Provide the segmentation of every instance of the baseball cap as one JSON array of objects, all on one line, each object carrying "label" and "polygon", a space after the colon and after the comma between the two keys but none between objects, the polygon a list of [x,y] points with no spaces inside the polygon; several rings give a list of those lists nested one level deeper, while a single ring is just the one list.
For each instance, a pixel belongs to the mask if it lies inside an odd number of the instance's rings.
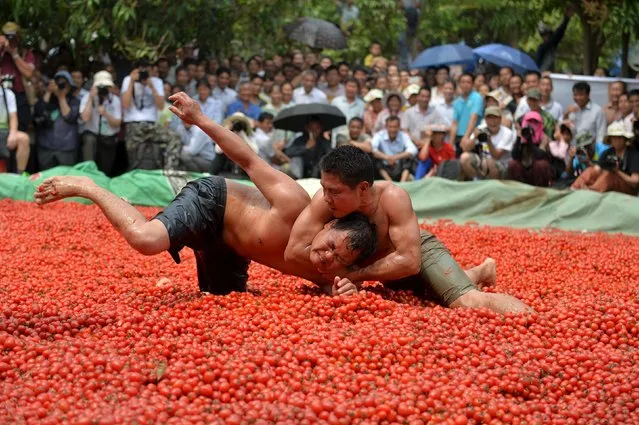
[{"label": "baseball cap", "polygon": [[413,95],[418,95],[421,89],[420,85],[415,84],[411,84],[404,90],[403,95],[405,98],[409,98]]},{"label": "baseball cap", "polygon": [[375,100],[380,100],[384,98],[383,92],[378,89],[374,89],[369,91],[367,95],[363,98],[366,103],[369,103]]},{"label": "baseball cap", "polygon": [[540,100],[541,96],[540,91],[538,88],[530,88],[527,92],[526,96],[529,98],[537,100]]},{"label": "baseball cap", "polygon": [[487,108],[486,107],[485,115],[486,117],[490,116],[494,116],[501,117],[502,115],[501,109],[499,107],[495,106],[491,106]]}]

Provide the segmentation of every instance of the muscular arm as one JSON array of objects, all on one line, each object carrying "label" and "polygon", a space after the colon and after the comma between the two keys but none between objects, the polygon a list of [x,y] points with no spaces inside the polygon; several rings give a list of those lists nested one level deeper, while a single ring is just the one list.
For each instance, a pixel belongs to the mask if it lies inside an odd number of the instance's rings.
[{"label": "muscular arm", "polygon": [[320,189],[314,196],[310,204],[302,212],[294,223],[284,255],[285,261],[301,266],[308,265],[310,261],[310,255],[309,250],[314,237],[322,230],[323,226],[334,217],[327,205],[324,201],[322,192]]},{"label": "muscular arm", "polygon": [[395,250],[369,266],[359,269],[345,276],[354,282],[370,280],[378,280],[382,281],[399,279],[419,273],[421,260],[420,247],[420,232],[416,217],[408,194],[398,187],[392,187],[389,193],[385,193],[380,202],[380,207],[388,211],[389,223],[389,236]]}]

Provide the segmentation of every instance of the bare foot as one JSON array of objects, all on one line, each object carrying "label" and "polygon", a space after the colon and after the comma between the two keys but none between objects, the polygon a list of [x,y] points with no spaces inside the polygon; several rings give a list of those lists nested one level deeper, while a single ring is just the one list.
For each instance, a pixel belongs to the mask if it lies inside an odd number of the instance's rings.
[{"label": "bare foot", "polygon": [[495,260],[491,258],[487,258],[482,264],[471,269],[465,271],[468,276],[475,285],[480,289],[490,287],[495,285],[496,281],[496,265]]},{"label": "bare foot", "polygon": [[69,197],[78,196],[82,196],[82,194],[87,187],[95,183],[88,177],[76,176],[55,176],[47,179],[39,185],[34,194],[35,202],[38,204],[45,204]]}]

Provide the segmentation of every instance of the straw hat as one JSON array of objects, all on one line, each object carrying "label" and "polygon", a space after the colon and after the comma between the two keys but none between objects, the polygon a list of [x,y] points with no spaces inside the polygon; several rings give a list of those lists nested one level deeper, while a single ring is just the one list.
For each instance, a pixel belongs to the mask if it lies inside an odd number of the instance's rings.
[{"label": "straw hat", "polygon": [[231,128],[235,124],[239,122],[245,124],[246,131],[245,132],[248,137],[251,137],[253,133],[252,125],[251,122],[247,116],[240,112],[236,112],[230,116],[225,119],[222,124],[224,127]]}]

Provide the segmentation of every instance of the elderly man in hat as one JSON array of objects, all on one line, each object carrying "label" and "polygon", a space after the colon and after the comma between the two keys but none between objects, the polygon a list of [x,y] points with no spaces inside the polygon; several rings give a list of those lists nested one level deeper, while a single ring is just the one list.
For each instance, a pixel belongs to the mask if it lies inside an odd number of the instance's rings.
[{"label": "elderly man in hat", "polygon": [[16,99],[18,122],[18,129],[21,131],[27,131],[29,127],[31,119],[31,112],[27,93],[33,94],[32,102],[35,101],[35,92],[29,80],[32,76],[35,69],[35,58],[32,52],[22,48],[20,42],[20,28],[15,22],[6,22],[2,28],[2,34],[0,34],[0,75],[7,75],[11,76],[12,87],[10,87],[14,92]]},{"label": "elderly man in hat", "polygon": [[91,90],[82,99],[80,105],[81,117],[85,124],[85,129],[81,136],[82,142],[82,160],[87,161],[95,161],[99,169],[107,175],[111,175],[116,157],[118,135],[122,121],[122,111],[120,97],[113,92],[114,83],[111,74],[107,71],[100,71],[95,74]]},{"label": "elderly man in hat", "polygon": [[78,138],[78,120],[80,105],[80,101],[71,94],[76,85],[68,71],[60,71],[55,74],[54,79],[50,80],[45,94],[34,107],[34,123],[36,127],[37,145],[37,157],[40,169],[46,169],[61,165],[73,165],[77,162]]},{"label": "elderly man in hat", "polygon": [[473,133],[470,138],[461,145],[463,152],[460,157],[460,163],[463,177],[468,180],[479,179],[506,179],[508,166],[516,137],[512,130],[502,124],[502,110],[496,106],[492,106],[485,109],[485,126],[479,126]]},{"label": "elderly man in hat", "polygon": [[615,191],[637,196],[639,187],[639,152],[631,143],[633,134],[626,131],[622,122],[614,122],[607,128],[606,143],[611,146],[601,154],[596,164],[589,167],[578,177],[571,187],[573,189],[587,189],[599,192]]}]

